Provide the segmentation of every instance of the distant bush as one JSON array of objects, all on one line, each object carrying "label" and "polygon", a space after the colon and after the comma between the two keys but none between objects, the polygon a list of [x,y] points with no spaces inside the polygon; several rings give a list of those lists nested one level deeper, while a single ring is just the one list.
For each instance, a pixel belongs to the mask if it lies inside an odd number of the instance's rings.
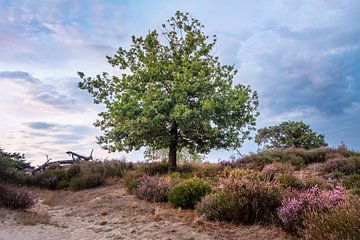
[{"label": "distant bush", "polygon": [[167,194],[169,190],[169,184],[163,179],[159,177],[155,176],[148,176],[146,175],[142,177],[141,178],[134,192],[139,198],[144,199],[148,201],[155,202],[162,202],[167,200]]},{"label": "distant bush", "polygon": [[236,168],[246,168],[258,170],[262,170],[264,166],[265,166],[274,162],[288,163],[295,167],[296,171],[297,170],[306,165],[313,163],[326,161],[328,154],[334,152],[334,150],[329,148],[323,147],[318,148],[309,150],[298,148],[285,148],[273,149],[269,150],[267,149],[254,153],[249,154],[234,161],[224,161],[220,163],[225,167]]},{"label": "distant bush", "polygon": [[296,233],[304,227],[304,222],[306,219],[306,214],[312,211],[318,211],[320,212],[326,210],[331,209],[339,204],[345,200],[345,190],[341,186],[337,186],[331,190],[322,190],[317,187],[314,187],[306,191],[301,192],[293,190],[288,198],[282,201],[282,206],[278,210],[278,215],[282,223],[283,228],[289,232]]},{"label": "distant bush", "polygon": [[103,184],[105,179],[104,178],[102,175],[98,174],[93,174],[91,175],[84,175],[72,178],[70,181],[69,186],[72,190],[77,191],[85,189],[94,188],[99,186]]},{"label": "distant bush", "polygon": [[207,194],[211,192],[211,188],[208,184],[201,180],[197,178],[192,178],[194,179],[189,179],[182,182],[177,185],[170,190],[168,194],[168,199],[171,204],[176,207],[179,207],[187,209],[190,208],[190,209],[195,207],[198,202]]},{"label": "distant bush", "polygon": [[61,180],[57,182],[56,189],[64,189],[68,188],[70,183],[69,182],[68,180]]},{"label": "distant bush", "polygon": [[129,194],[130,193],[134,193],[134,192],[138,186],[140,182],[140,180],[143,175],[143,173],[138,171],[126,171],[124,175],[124,183],[126,188]]},{"label": "distant bush", "polygon": [[16,188],[3,185],[0,185],[0,207],[2,207],[14,209],[26,209],[31,207],[36,204],[37,200],[37,196],[24,188]]},{"label": "distant bush", "polygon": [[353,197],[349,202],[345,204],[341,204],[327,211],[311,211],[306,214],[306,219],[304,223],[304,230],[301,231],[301,235],[306,239],[319,240],[329,240],[352,239],[360,239],[360,200]]},{"label": "distant bush", "polygon": [[341,172],[346,175],[353,174],[351,173],[355,173],[359,170],[360,172],[360,168],[358,169],[357,170],[356,161],[358,161],[351,158],[342,157],[338,157],[338,158],[331,159],[327,161],[323,164],[323,169],[322,167],[323,172],[328,173]]},{"label": "distant bush", "polygon": [[144,163],[140,165],[140,169],[147,175],[153,176],[154,175],[160,175],[165,174],[169,172],[169,164],[165,162],[154,162],[150,163]]}]

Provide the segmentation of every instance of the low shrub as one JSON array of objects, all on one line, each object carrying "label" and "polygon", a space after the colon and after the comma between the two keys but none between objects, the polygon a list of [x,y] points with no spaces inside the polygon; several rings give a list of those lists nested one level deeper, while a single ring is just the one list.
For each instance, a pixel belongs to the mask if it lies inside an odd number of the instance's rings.
[{"label": "low shrub", "polygon": [[349,176],[345,176],[342,180],[343,185],[348,189],[356,188],[360,188],[360,174],[353,174]]},{"label": "low shrub", "polygon": [[90,174],[88,175],[84,175],[72,178],[70,181],[69,186],[72,190],[77,191],[85,189],[94,188],[99,186],[103,184],[104,182],[104,178],[102,175],[98,174]]},{"label": "low shrub", "polygon": [[124,178],[123,176],[125,186],[129,194],[130,192],[130,194],[134,193],[135,189],[136,189],[140,182],[140,180],[143,174],[141,172],[137,171],[127,171],[126,173],[125,171]]},{"label": "low shrub", "polygon": [[306,219],[304,223],[304,230],[301,231],[301,235],[306,239],[319,240],[327,239],[325,240],[352,239],[360,239],[360,200],[354,198],[345,204],[341,204],[327,211],[313,211],[306,214]]},{"label": "low shrub", "polygon": [[283,228],[289,232],[296,233],[303,229],[306,218],[306,213],[313,211],[322,211],[330,209],[334,207],[345,200],[345,190],[341,186],[337,186],[331,190],[322,190],[317,187],[314,187],[306,191],[301,192],[299,191],[293,190],[288,193],[289,197],[282,201],[282,205],[277,212],[280,219],[282,223]]},{"label": "low shrub", "polygon": [[325,162],[323,165],[322,171],[326,173],[342,172],[343,173],[346,175],[348,175],[356,172],[357,171],[356,166],[356,160],[355,160],[351,158],[341,157],[336,157],[338,158],[331,159]]},{"label": "low shrub", "polygon": [[168,199],[169,201],[173,206],[188,209],[194,208],[199,201],[207,194],[211,192],[211,187],[205,182],[197,178],[192,178],[194,179],[189,179],[182,182],[175,186],[169,191],[168,195]]},{"label": "low shrub", "polygon": [[264,224],[276,222],[276,209],[281,205],[281,193],[278,188],[278,187],[271,183],[258,180],[238,179],[233,179],[229,178],[222,181],[221,191],[207,196],[198,204],[197,209],[198,213],[205,214],[209,220],[220,220],[246,224],[250,224],[259,223]]},{"label": "low shrub", "polygon": [[61,180],[57,182],[56,189],[65,189],[69,187],[69,181],[67,180]]},{"label": "low shrub", "polygon": [[333,186],[329,183],[326,182],[324,178],[317,176],[309,176],[305,178],[303,182],[303,188],[305,189],[309,189],[317,186],[318,187],[322,189],[331,189]]},{"label": "low shrub", "polygon": [[165,162],[155,162],[151,163],[145,163],[140,165],[140,169],[147,175],[151,176],[156,175],[160,175],[168,173],[170,168],[169,164]]},{"label": "low shrub", "polygon": [[262,170],[261,172],[264,176],[266,181],[271,181],[275,180],[275,176],[280,173],[285,174],[292,174],[293,172],[293,168],[291,164],[285,163],[274,162],[274,163],[266,165]]},{"label": "low shrub", "polygon": [[169,190],[169,186],[167,182],[163,179],[159,177],[155,176],[150,176],[144,175],[140,180],[138,185],[137,186],[134,191],[137,196],[142,199],[153,202],[162,202],[167,200],[167,194]]},{"label": "low shrub", "polygon": [[70,166],[68,170],[67,171],[68,178],[70,179],[74,177],[79,176],[81,172],[81,169],[79,165],[77,164],[73,164],[75,165]]},{"label": "low shrub", "polygon": [[225,174],[226,179],[238,180],[242,179],[244,180],[248,180],[252,181],[253,180],[257,180],[261,181],[265,180],[265,176],[260,172],[255,170],[249,169],[233,169],[235,170],[225,171],[224,175]]},{"label": "low shrub", "polygon": [[351,190],[351,193],[354,195],[360,195],[360,188],[355,188]]},{"label": "low shrub", "polygon": [[0,185],[0,207],[2,207],[14,209],[26,209],[31,207],[36,204],[37,200],[37,196],[24,188],[16,188],[3,185]]},{"label": "low shrub", "polygon": [[301,189],[304,188],[304,185],[302,181],[298,178],[292,174],[286,173],[279,173],[281,174],[277,174],[274,181],[280,186],[284,189],[289,188]]},{"label": "low shrub", "polygon": [[124,161],[120,161],[113,160],[109,161],[105,161],[102,163],[103,167],[104,167],[103,172],[105,178],[112,177],[122,177],[126,169],[130,168],[130,165]]}]

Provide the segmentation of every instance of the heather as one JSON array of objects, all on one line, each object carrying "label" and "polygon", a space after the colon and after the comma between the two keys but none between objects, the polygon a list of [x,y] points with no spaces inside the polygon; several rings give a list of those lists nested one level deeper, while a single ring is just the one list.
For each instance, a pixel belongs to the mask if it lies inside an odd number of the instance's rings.
[{"label": "heather", "polygon": [[2,207],[6,208],[15,209],[27,209],[33,206],[37,201],[37,196],[33,193],[29,191],[25,188],[14,187],[1,184],[0,185],[0,208]]},{"label": "heather", "polygon": [[313,211],[318,211],[320,212],[329,210],[335,207],[339,204],[345,201],[345,191],[343,187],[337,185],[334,189],[328,190],[322,190],[316,186],[312,188],[305,191],[291,190],[290,189],[288,193],[289,197],[285,198],[282,202],[282,206],[277,209],[278,216],[282,223],[282,226],[288,231],[296,233],[304,227],[304,222],[306,219],[306,214]]},{"label": "heather", "polygon": [[142,199],[153,202],[162,202],[167,200],[167,194],[169,190],[169,185],[163,178],[155,176],[149,176],[145,175],[143,176],[142,176],[136,188],[135,189],[135,195]]}]

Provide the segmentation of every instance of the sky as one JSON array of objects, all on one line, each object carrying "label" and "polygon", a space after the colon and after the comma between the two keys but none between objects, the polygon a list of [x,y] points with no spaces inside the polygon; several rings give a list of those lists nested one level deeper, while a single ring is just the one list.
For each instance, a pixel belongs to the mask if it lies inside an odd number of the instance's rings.
[{"label": "sky", "polygon": [[[131,35],[142,36],[159,27],[178,10],[188,12],[203,23],[207,36],[217,35],[218,40],[213,54],[220,57],[221,64],[233,64],[239,70],[234,83],[249,85],[258,92],[260,104],[257,128],[277,124],[283,121],[304,121],[316,131],[325,135],[329,145],[335,147],[343,142],[353,149],[360,150],[360,1],[354,0],[335,1],[331,0],[303,1],[260,0],[256,1],[174,0],[122,0],[114,1],[106,0],[78,1],[74,0],[42,1],[0,0],[0,147],[8,151],[25,153],[27,158],[35,165],[44,162],[46,153],[55,160],[67,158],[65,151],[72,150],[86,155],[94,148],[94,156],[107,159],[125,157],[131,161],[143,160],[142,152],[108,154],[96,144],[96,137],[102,133],[92,125],[99,112],[103,110],[102,106],[94,105],[91,97],[77,87],[79,79],[76,71],[83,71],[88,77],[104,72],[118,74],[107,62],[105,55],[113,55],[118,47],[129,47]],[[206,156],[209,161],[228,159],[235,151],[213,151]],[[242,154],[257,150],[257,146],[249,140],[239,150]]]}]

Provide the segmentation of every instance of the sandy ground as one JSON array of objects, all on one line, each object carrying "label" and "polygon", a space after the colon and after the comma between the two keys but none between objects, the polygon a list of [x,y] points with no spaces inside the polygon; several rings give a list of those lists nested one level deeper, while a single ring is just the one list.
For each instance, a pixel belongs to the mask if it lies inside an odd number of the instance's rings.
[{"label": "sandy ground", "polygon": [[168,203],[156,204],[140,200],[133,196],[128,194],[120,182],[110,186],[76,192],[58,191],[54,192],[39,190],[40,201],[35,207],[25,212],[18,211],[0,210],[0,240],[50,240],[64,239],[69,240],[82,239],[86,240],[107,239],[130,239],[200,240],[243,239],[247,240],[292,239],[280,230],[273,227],[249,226],[243,226],[213,222],[208,222],[191,210],[183,210],[171,208]]}]

